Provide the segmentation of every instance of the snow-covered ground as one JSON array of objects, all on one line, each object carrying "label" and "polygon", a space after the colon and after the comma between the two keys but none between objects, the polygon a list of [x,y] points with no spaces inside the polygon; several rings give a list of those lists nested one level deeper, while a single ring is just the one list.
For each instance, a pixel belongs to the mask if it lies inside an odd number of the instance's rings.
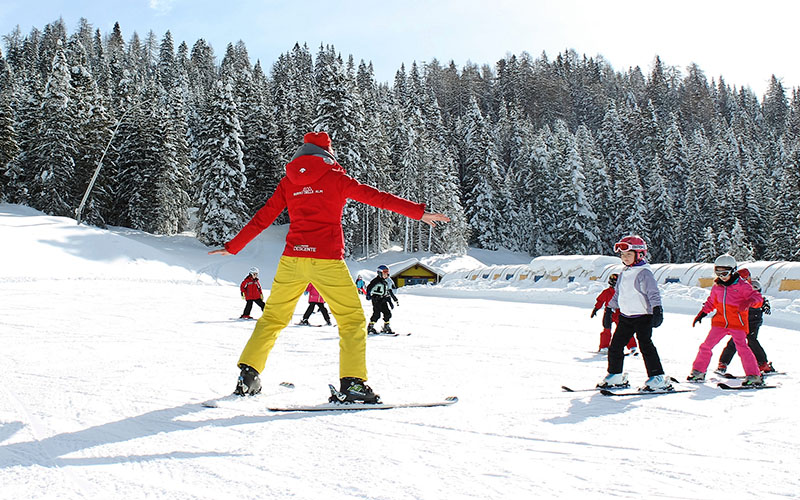
[{"label": "snow-covered ground", "polygon": [[[254,323],[237,321],[243,305],[237,287],[251,265],[260,267],[265,288],[269,287],[286,229],[272,226],[239,256],[210,257],[205,247],[189,236],[158,237],[124,229],[100,230],[15,205],[0,206],[0,499],[168,498],[173,499],[328,498],[408,499],[565,498],[799,498],[800,420],[796,407],[800,390],[794,383],[800,342],[798,314],[777,308],[758,335],[775,365],[790,374],[770,379],[781,388],[748,392],[725,392],[708,383],[691,393],[637,398],[608,398],[595,393],[563,393],[559,386],[592,387],[605,373],[605,359],[595,353],[601,322],[588,316],[601,283],[525,291],[434,287],[403,288],[393,327],[412,336],[368,338],[370,383],[385,401],[429,400],[456,394],[461,400],[451,407],[361,412],[269,413],[266,404],[321,403],[338,374],[338,344],[336,328],[288,327],[279,339],[262,375],[265,395],[231,408],[205,409],[200,402],[232,391],[238,371],[235,364]],[[708,291],[672,285],[663,287],[666,317],[654,337],[667,372],[684,379],[709,325],[691,328],[691,320]],[[528,256],[503,252],[483,252],[435,261],[449,271],[486,265],[528,263]],[[409,257],[399,254],[349,264],[353,273]],[[625,366],[635,386],[646,378],[641,359],[627,357]],[[295,383],[295,390],[280,388],[282,380]],[[298,319],[307,305],[302,299],[295,314]]]}]

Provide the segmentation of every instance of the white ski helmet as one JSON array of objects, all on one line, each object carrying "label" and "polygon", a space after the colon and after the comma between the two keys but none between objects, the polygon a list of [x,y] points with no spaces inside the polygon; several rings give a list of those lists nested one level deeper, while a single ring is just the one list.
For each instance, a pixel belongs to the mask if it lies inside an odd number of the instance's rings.
[{"label": "white ski helmet", "polygon": [[732,270],[736,270],[737,266],[736,259],[735,261],[734,257],[728,254],[721,255],[715,260],[714,265],[715,268],[719,267],[728,268]]},{"label": "white ski helmet", "polygon": [[260,274],[259,273],[259,269],[256,267],[251,267],[249,270],[249,274],[254,275]]},{"label": "white ski helmet", "polygon": [[752,280],[751,284],[754,289],[759,292],[761,292],[762,288],[760,281],[756,280]]}]

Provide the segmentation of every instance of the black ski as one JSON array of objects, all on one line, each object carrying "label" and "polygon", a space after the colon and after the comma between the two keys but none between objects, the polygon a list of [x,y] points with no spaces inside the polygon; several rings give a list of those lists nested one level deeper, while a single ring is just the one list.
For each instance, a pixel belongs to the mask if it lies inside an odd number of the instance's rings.
[{"label": "black ski", "polygon": [[[746,375],[735,375],[728,373],[720,373],[716,371],[714,373],[723,377],[727,379],[742,379],[746,378]],[[767,372],[761,374],[763,377],[775,375],[786,375],[786,372]]]},{"label": "black ski", "polygon": [[735,386],[731,386],[727,384],[723,383],[718,383],[717,386],[724,390],[751,390],[766,389],[775,388],[779,387],[775,385],[755,385],[741,386],[743,385]]},{"label": "black ski", "polygon": [[605,396],[619,396],[623,397],[628,396],[646,396],[661,395],[678,393],[687,392],[695,392],[691,389],[676,389],[665,391],[644,391],[622,392],[616,392],[605,389],[601,389],[600,393]]},{"label": "black ski", "polygon": [[384,333],[380,332],[378,333],[374,333],[368,334],[368,337],[390,337],[405,336],[409,336],[412,334],[410,333],[406,333],[402,334],[394,332],[390,333]]},{"label": "black ski", "polygon": [[585,389],[573,389],[567,386],[561,386],[562,391],[567,392],[595,392],[603,390],[611,390],[626,389],[630,388],[630,384],[624,386],[605,388],[601,388],[597,387]]}]

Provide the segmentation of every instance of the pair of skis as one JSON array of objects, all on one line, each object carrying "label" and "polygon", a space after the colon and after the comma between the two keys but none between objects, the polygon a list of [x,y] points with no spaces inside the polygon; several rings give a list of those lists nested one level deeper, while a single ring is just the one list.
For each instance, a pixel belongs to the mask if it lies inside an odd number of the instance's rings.
[{"label": "pair of skis", "polygon": [[[338,411],[381,410],[401,408],[414,408],[448,406],[458,402],[458,397],[451,396],[438,400],[419,402],[391,403],[351,403],[331,402],[314,405],[267,406],[267,409],[272,412],[305,412]],[[209,408],[232,407],[240,407],[241,403],[250,401],[254,398],[264,397],[263,395],[249,396],[240,396],[233,394],[222,398],[214,399],[201,403],[202,406]],[[340,401],[344,400],[344,395],[339,392],[333,385],[329,385],[332,398]],[[290,382],[281,382],[280,387],[293,390],[294,384]]]}]

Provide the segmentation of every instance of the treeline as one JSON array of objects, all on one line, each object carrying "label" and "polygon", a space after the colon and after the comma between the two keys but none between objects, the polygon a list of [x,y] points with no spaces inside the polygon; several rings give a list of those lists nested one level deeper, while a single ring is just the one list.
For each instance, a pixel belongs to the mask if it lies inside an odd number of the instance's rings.
[{"label": "treeline", "polygon": [[309,130],[326,130],[331,134],[339,161],[356,179],[428,205],[429,210],[447,213],[454,221],[432,231],[424,224],[356,203],[346,205],[343,218],[348,249],[355,254],[379,253],[395,240],[408,251],[463,252],[467,246],[525,251],[532,255],[608,253],[620,235],[636,232],[651,242],[653,260],[661,262],[707,261],[727,250],[739,258],[800,260],[800,89],[787,92],[774,76],[762,101],[748,88],[731,87],[722,78],[709,80],[695,64],[683,72],[655,58],[647,76],[637,67],[620,73],[600,58],[581,57],[570,50],[551,60],[546,56],[510,55],[491,66],[442,64],[435,60],[398,69],[392,85],[376,82],[371,64],[340,56],[332,46],[320,46],[314,56],[307,46],[296,45],[266,69],[251,62],[244,43],[229,44],[220,62],[206,41],[175,47],[171,34],[124,37],[118,24],[106,35],[83,20],[71,35],[61,20],[24,35],[18,30],[4,36],[4,52],[0,54],[0,201],[26,204],[50,214],[73,217],[101,158],[102,168],[81,217],[92,224],[125,226],[165,235],[193,229],[206,244],[217,245],[231,238],[265,201],[283,174],[283,167]]}]

